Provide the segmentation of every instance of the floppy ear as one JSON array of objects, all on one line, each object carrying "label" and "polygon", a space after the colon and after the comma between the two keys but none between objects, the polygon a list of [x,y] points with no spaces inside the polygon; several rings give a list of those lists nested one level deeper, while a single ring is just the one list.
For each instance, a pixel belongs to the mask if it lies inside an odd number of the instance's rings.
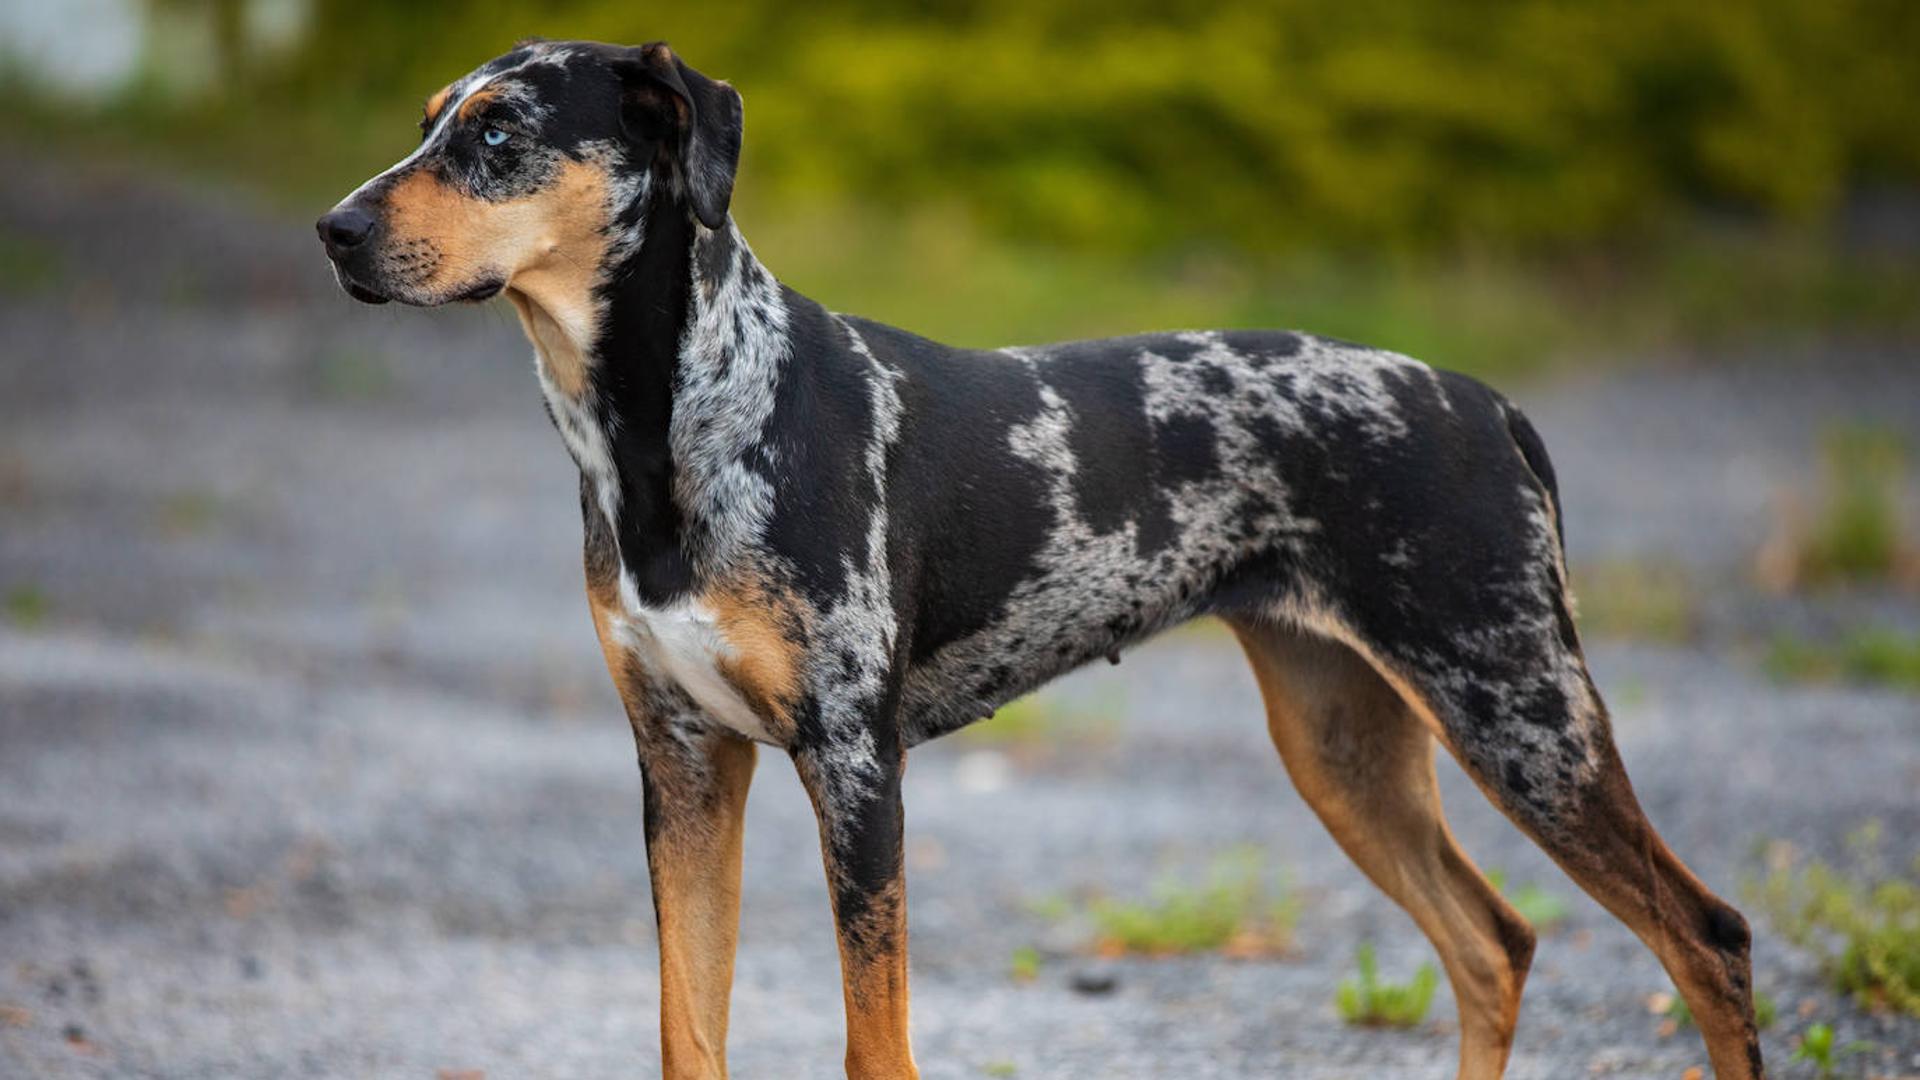
[{"label": "floppy ear", "polygon": [[698,219],[709,228],[720,229],[726,220],[742,138],[743,109],[741,96],[727,83],[707,78],[678,59],[663,41],[628,50],[615,64],[623,84],[622,117],[632,139],[664,144],[675,159],[685,184],[687,197]]}]

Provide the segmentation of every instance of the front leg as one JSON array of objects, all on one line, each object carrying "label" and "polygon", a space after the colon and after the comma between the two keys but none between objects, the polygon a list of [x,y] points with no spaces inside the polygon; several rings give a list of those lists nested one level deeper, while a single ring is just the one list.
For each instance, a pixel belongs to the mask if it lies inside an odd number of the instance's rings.
[{"label": "front leg", "polygon": [[828,747],[797,748],[793,755],[800,776],[813,801],[819,822],[841,958],[847,1027],[846,1072],[853,1080],[914,1080],[918,1075],[909,1040],[907,917],[903,863],[902,750],[894,736],[870,739],[864,734]]},{"label": "front leg", "polygon": [[646,848],[658,931],[661,981],[660,1016],[663,1077],[667,1080],[717,1080],[726,1076],[725,1049],[739,916],[743,811],[756,754],[753,743],[712,727],[668,733],[636,719],[644,787]]}]

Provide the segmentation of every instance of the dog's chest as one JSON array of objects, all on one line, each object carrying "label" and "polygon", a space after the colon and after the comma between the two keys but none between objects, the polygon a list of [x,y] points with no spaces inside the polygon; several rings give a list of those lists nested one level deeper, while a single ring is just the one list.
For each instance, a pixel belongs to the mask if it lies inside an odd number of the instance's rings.
[{"label": "dog's chest", "polygon": [[773,742],[765,724],[723,669],[739,657],[738,649],[721,628],[715,612],[695,598],[660,607],[637,606],[610,618],[610,628],[617,644],[639,660],[651,678],[678,689],[713,720],[743,736],[761,742]]}]

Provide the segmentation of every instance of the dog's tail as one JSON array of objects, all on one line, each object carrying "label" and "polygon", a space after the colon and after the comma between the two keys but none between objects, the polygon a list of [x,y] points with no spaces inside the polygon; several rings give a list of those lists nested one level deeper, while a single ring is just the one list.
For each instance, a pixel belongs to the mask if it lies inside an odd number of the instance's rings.
[{"label": "dog's tail", "polygon": [[1556,476],[1544,443],[1536,430],[1524,414],[1509,401],[1501,397],[1500,404],[1511,437],[1525,463],[1547,492],[1553,512],[1556,534],[1563,551],[1565,546],[1564,519]]}]

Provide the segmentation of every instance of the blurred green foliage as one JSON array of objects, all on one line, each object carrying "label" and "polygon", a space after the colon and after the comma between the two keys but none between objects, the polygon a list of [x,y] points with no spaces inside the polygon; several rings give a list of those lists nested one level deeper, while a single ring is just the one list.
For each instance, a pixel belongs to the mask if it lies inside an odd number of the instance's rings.
[{"label": "blurred green foliage", "polygon": [[1920,635],[1887,628],[1866,627],[1850,630],[1837,641],[1818,641],[1789,636],[1776,637],[1764,655],[1764,667],[1774,678],[1784,682],[1830,681],[1843,680],[1859,684],[1880,686],[1920,694]]},{"label": "blurred green foliage", "polygon": [[[1185,0],[951,0],[910,6],[875,2],[638,6],[627,0],[317,1],[301,42],[271,63],[250,61],[237,29],[245,4],[215,1],[220,91],[199,105],[205,116],[263,133],[350,135],[346,149],[405,146],[416,101],[527,33],[633,42],[666,37],[697,67],[735,82],[749,101],[748,173],[772,200],[843,199],[901,207],[950,202],[1003,234],[1131,251],[1206,242],[1263,251],[1309,243],[1428,249],[1483,245],[1528,250],[1644,234],[1682,212],[1712,209],[1783,221],[1817,221],[1860,185],[1920,181],[1920,130],[1910,112],[1920,94],[1920,7],[1900,0],[1530,3],[1495,0],[1287,0],[1226,4]],[[297,147],[267,140],[288,173],[337,187],[381,156],[349,161],[337,138]],[[115,109],[172,108],[160,96],[134,90]]]},{"label": "blurred green foliage", "polygon": [[42,293],[60,282],[63,268],[60,253],[48,246],[0,227],[0,295]]},{"label": "blurred green foliage", "polygon": [[4,607],[8,620],[19,629],[31,629],[39,626],[45,621],[51,609],[51,604],[46,594],[35,585],[21,584],[10,587],[6,593]]},{"label": "blurred green foliage", "polygon": [[1570,911],[1565,901],[1536,883],[1525,882],[1509,893],[1507,877],[1503,870],[1495,868],[1485,871],[1486,880],[1511,903],[1516,911],[1537,931],[1549,932],[1568,919]]},{"label": "blurred green foliage", "polygon": [[1822,442],[1827,503],[1808,540],[1803,557],[1805,577],[1814,582],[1842,580],[1877,581],[1895,575],[1907,553],[1901,502],[1907,449],[1900,433],[1873,427],[1855,426],[1829,431]]},{"label": "blurred green foliage", "polygon": [[1884,856],[1884,827],[1877,821],[1867,823],[1848,838],[1849,865],[1837,868],[1817,859],[1802,861],[1789,846],[1782,845],[1770,856],[1771,868],[1765,879],[1749,884],[1747,891],[1789,942],[1818,953],[1835,988],[1868,1009],[1892,1008],[1920,1018],[1920,857],[1904,868],[1889,866]]},{"label": "blurred green foliage", "polygon": [[1582,633],[1591,637],[1683,644],[1696,638],[1700,616],[1700,592],[1681,567],[1642,561],[1603,561],[1582,564],[1573,569],[1573,583],[1578,602],[1576,617]]},{"label": "blurred green foliage", "polygon": [[[1920,128],[1909,115],[1920,94],[1920,6],[1897,0],[1744,0],[1740,3],[1279,0],[1220,4],[1185,0],[939,0],[644,6],[625,0],[314,0],[297,43],[276,53],[247,45],[244,0],[146,0],[153,11],[209,19],[213,44],[193,54],[209,93],[169,94],[162,54],[147,77],[86,110],[91,135],[225,177],[245,177],[306,206],[322,205],[409,149],[420,100],[525,34],[635,42],[663,37],[700,70],[735,82],[748,103],[740,210],[768,261],[803,288],[856,280],[835,298],[926,331],[982,344],[1087,331],[1058,313],[1076,308],[1106,332],[1208,322],[1302,325],[1484,369],[1600,339],[1629,348],[1814,323],[1914,330],[1920,281],[1910,258],[1840,251],[1833,240],[1840,210],[1857,194],[1920,188]],[[71,135],[70,103],[0,121],[45,136]]]}]

